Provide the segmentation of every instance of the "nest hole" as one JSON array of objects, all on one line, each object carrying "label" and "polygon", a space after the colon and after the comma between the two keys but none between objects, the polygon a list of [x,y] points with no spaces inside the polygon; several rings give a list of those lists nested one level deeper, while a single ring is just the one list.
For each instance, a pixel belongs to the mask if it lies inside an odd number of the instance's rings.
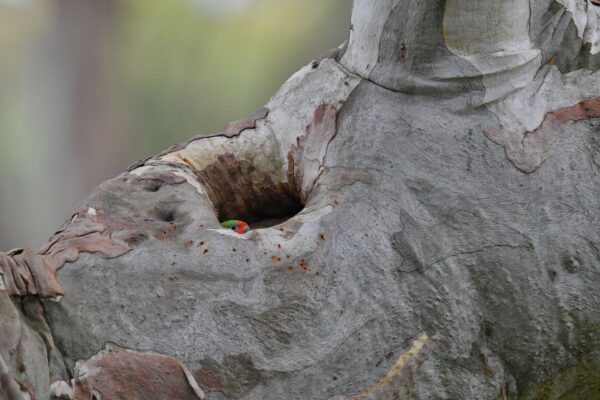
[{"label": "nest hole", "polygon": [[248,203],[236,203],[237,207],[230,205],[225,205],[218,208],[218,217],[220,221],[224,221],[236,219],[244,221],[248,223],[251,229],[259,229],[272,227],[283,223],[298,214],[305,206],[296,198],[284,196],[283,194],[277,195],[271,193],[274,197],[269,197],[257,195],[251,196],[245,196]]},{"label": "nest hole", "polygon": [[255,168],[248,162],[237,160],[232,154],[227,154],[218,157],[216,163],[208,167],[199,174],[199,179],[207,189],[208,194],[216,210],[219,221],[240,220],[247,222],[252,229],[268,228],[282,223],[296,215],[303,209],[304,205],[300,198],[299,190],[293,182],[274,182],[269,173]]}]

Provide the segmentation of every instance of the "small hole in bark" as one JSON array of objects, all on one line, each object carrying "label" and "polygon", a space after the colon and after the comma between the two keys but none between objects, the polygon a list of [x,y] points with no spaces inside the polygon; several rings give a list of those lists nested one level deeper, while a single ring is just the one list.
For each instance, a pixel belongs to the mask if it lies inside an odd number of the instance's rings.
[{"label": "small hole in bark", "polygon": [[144,185],[144,190],[148,191],[149,192],[156,192],[160,189],[161,185],[161,182],[157,180],[145,180]]},{"label": "small hole in bark", "polygon": [[493,336],[494,332],[494,329],[492,323],[488,321],[485,321],[483,324],[482,329],[485,336],[489,337]]},{"label": "small hole in bark", "polygon": [[578,256],[566,255],[563,258],[563,266],[566,271],[570,273],[577,273],[581,266],[581,262]]},{"label": "small hole in bark", "polygon": [[175,220],[176,214],[175,210],[156,207],[153,211],[153,214],[160,220],[166,222],[172,222]]}]

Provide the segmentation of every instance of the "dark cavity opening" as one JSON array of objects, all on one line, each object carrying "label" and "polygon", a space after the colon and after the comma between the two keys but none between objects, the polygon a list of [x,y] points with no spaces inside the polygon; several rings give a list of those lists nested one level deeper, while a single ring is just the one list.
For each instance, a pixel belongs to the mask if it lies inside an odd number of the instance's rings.
[{"label": "dark cavity opening", "polygon": [[174,221],[176,217],[176,213],[174,209],[163,207],[155,207],[152,212],[156,217],[158,219],[165,222],[172,222]]},{"label": "dark cavity opening", "polygon": [[144,181],[144,189],[149,192],[156,192],[161,188],[162,184],[159,180],[149,179]]},{"label": "dark cavity opening", "polygon": [[218,157],[216,162],[198,173],[198,178],[203,184],[216,210],[219,221],[240,220],[247,222],[251,229],[265,228],[274,226],[284,222],[299,213],[305,206],[300,199],[300,194],[291,177],[287,183],[274,182],[266,171],[255,169],[249,162],[237,160],[232,154],[226,154]]}]

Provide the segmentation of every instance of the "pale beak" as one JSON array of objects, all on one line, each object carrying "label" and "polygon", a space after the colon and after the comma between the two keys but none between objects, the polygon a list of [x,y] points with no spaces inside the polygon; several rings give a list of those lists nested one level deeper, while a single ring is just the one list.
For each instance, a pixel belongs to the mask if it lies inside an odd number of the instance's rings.
[{"label": "pale beak", "polygon": [[244,226],[243,231],[244,234],[250,231],[250,227],[248,226]]}]

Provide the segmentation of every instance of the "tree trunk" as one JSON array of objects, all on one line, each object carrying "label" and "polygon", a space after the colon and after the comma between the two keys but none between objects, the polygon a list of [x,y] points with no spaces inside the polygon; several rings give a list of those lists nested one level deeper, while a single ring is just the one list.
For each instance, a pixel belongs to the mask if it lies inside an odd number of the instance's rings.
[{"label": "tree trunk", "polygon": [[[349,44],[316,60],[293,75],[262,110],[210,137],[198,137],[134,165],[130,170],[103,184],[82,203],[70,220],[38,253],[17,251],[0,256],[4,281],[3,300],[0,371],[4,393],[28,390],[25,381],[42,400],[51,392],[75,399],[103,398],[314,399],[565,399],[598,398],[600,371],[600,295],[599,177],[600,71],[600,8],[591,1],[448,0],[444,1],[355,0]],[[246,219],[254,229],[242,235],[219,227],[222,220]]]}]

